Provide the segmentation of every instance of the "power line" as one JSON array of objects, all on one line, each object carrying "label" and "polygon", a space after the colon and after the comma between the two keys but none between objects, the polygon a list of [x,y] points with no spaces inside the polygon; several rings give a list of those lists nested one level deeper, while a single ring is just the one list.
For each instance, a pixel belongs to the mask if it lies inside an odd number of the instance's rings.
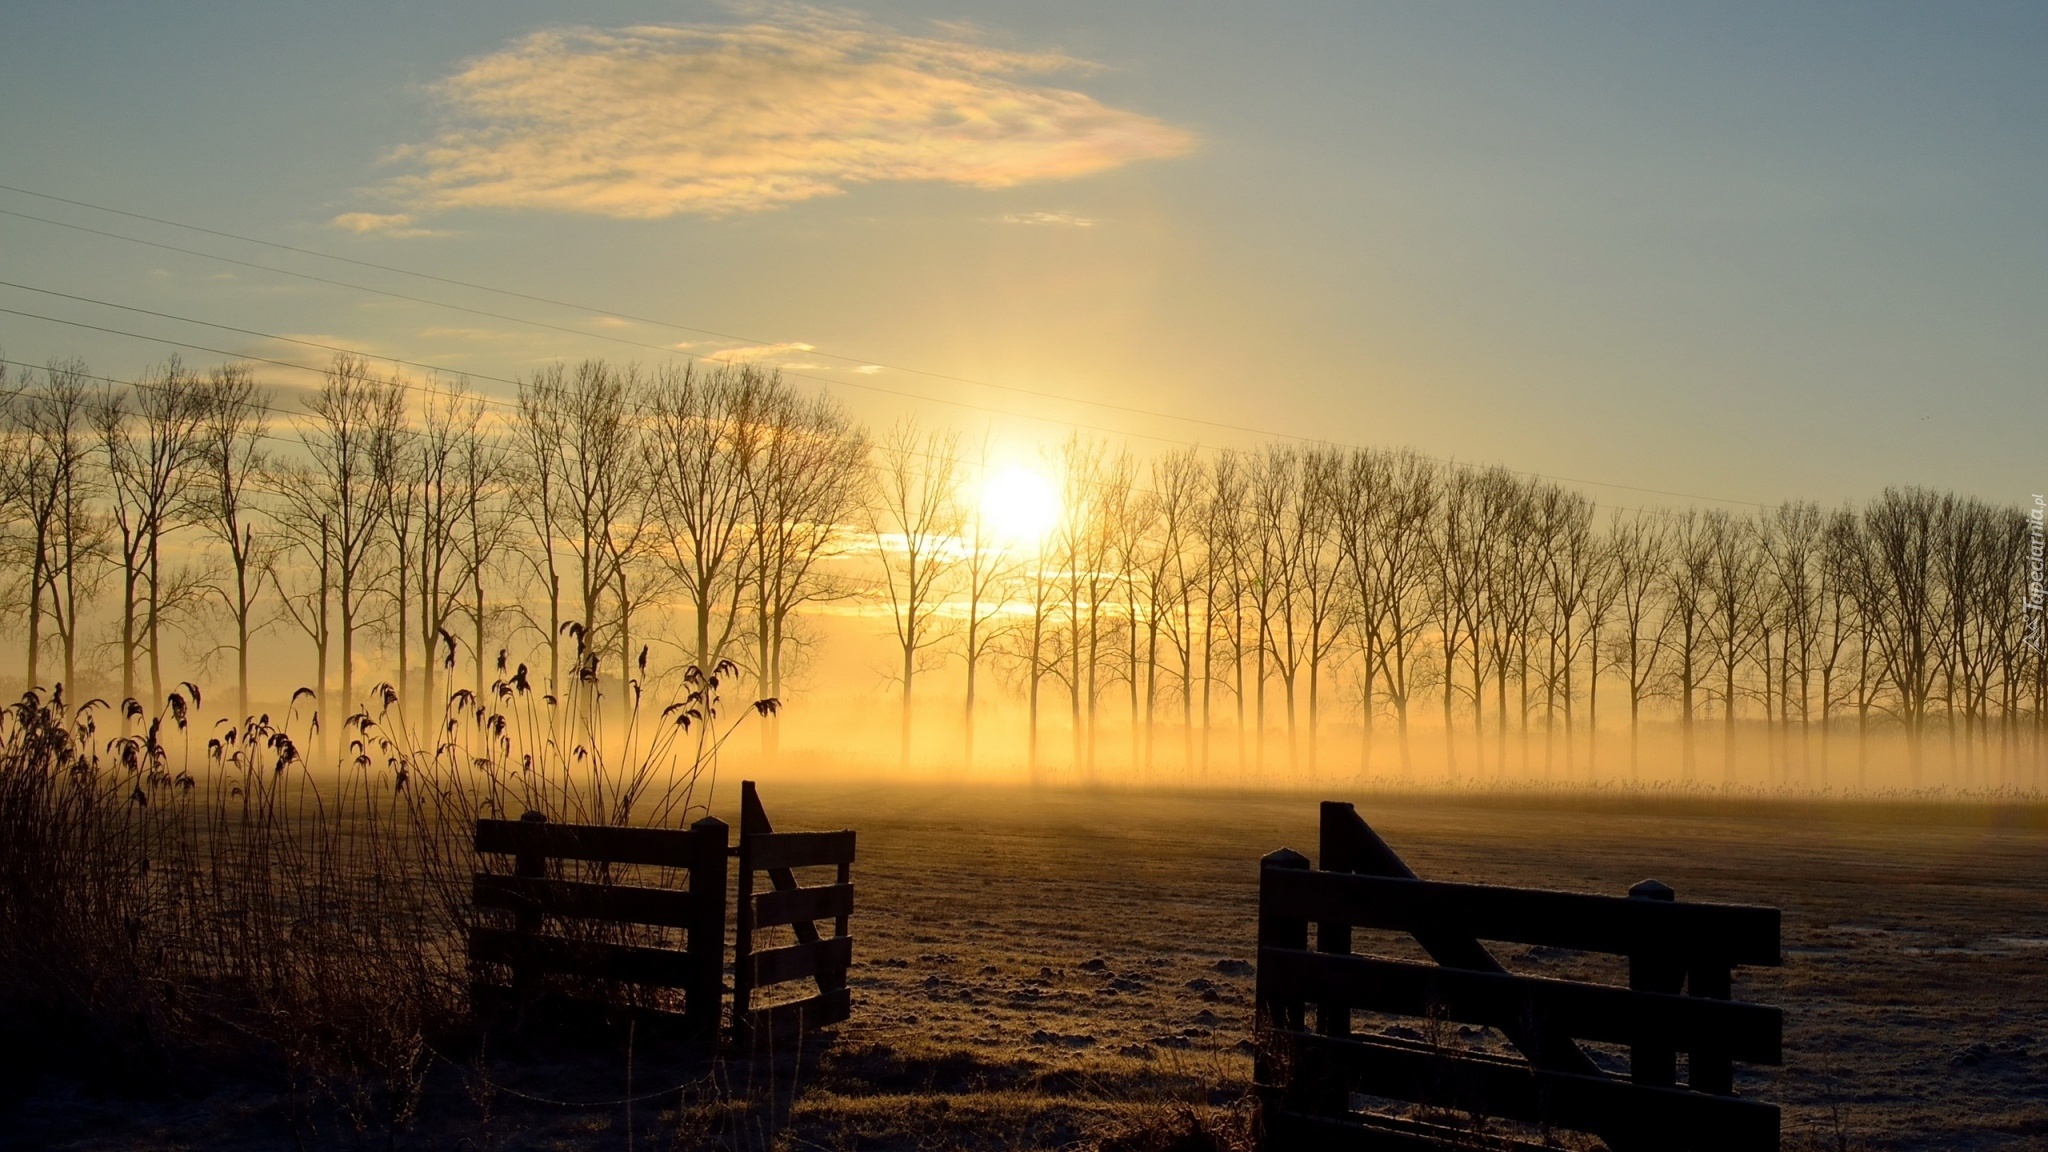
[{"label": "power line", "polygon": [[[484,284],[330,253],[29,190],[0,183],[0,189],[103,212],[309,256],[503,296],[747,344],[762,346],[785,346],[790,342],[769,340],[703,328]],[[1285,439],[1320,442],[1314,438],[1064,394],[913,368],[812,348],[805,353],[863,366],[871,365],[903,373],[1052,400],[1107,409],[1130,414],[1208,426],[1222,430]],[[556,326],[521,318],[497,316],[502,319],[551,327]],[[460,306],[422,300],[427,303],[493,316]],[[20,213],[9,214],[48,223],[57,223]],[[133,239],[117,234],[100,232],[115,239]],[[564,330],[590,335],[573,328]]]},{"label": "power line", "polygon": [[[283,243],[2,184],[0,190],[299,254],[533,302],[755,345],[775,345],[780,343],[646,317]],[[974,379],[853,357],[811,347],[805,353],[857,364],[889,368],[893,371],[1147,417],[1200,425],[1242,434],[1341,448],[1360,447],[1342,442]],[[678,350],[438,301],[266,266],[9,211],[10,215],[105,236],[344,287],[503,320],[616,341],[678,355]],[[1199,446],[1176,438],[1119,430],[990,408],[953,399],[899,391],[870,384],[785,370],[785,374],[822,383],[1059,425],[1188,446]],[[1689,500],[1767,508],[1765,503],[1549,474],[1520,469],[1507,469],[1517,475],[1558,482],[1631,491]],[[1429,455],[1440,464],[1455,465],[1455,460]]]},{"label": "power line", "polygon": [[[519,387],[519,380],[425,363],[392,356],[204,320],[2,280],[0,285],[70,300],[275,341],[357,356],[436,373],[484,380]],[[1086,428],[1093,431],[1184,446],[1194,446],[1192,442],[1140,432],[1129,432],[974,404],[970,402],[901,391],[863,382],[841,381],[786,369],[777,369],[783,375],[831,385],[852,387],[902,398],[944,404],[973,411],[1038,422],[1065,428]],[[303,365],[8,308],[0,308],[0,312],[272,365],[318,374],[324,370]],[[484,402],[501,407],[514,402],[495,397],[483,396]],[[430,392],[435,391],[401,379],[400,385]]]},{"label": "power line", "polygon": [[[100,325],[48,316],[16,309],[0,307],[0,314],[7,314],[100,332],[163,345],[219,355],[233,360],[260,363],[323,376],[327,369],[292,362],[235,352],[224,349],[148,335]],[[487,407],[517,409],[517,402],[482,394],[448,389],[433,388],[402,377],[396,377],[389,380],[392,385],[408,391],[447,398],[473,399]],[[1616,505],[1617,510],[1632,511],[1641,514],[1653,514],[1673,519],[1677,514],[1668,509],[1639,506],[1632,507]],[[298,419],[307,414],[289,412],[269,404],[258,404],[262,410],[290,419]],[[157,386],[140,381],[125,382],[109,377],[102,377],[85,374],[88,378],[100,380],[110,383],[127,383],[134,387],[153,387]],[[1422,457],[1453,468],[1462,467],[1455,461],[1448,461],[1418,453]],[[313,347],[328,348],[334,347],[305,341],[297,341],[287,337],[271,337],[275,339],[308,344]],[[12,364],[31,369],[39,366],[26,362],[0,359],[0,363]],[[929,461],[938,459],[929,453],[913,450],[910,454]],[[1156,437],[1147,437],[1189,447],[1200,447],[1186,442]],[[645,403],[637,403],[631,406],[634,411],[645,414],[647,410]],[[1090,482],[1092,487],[1101,488],[1109,485],[1108,481],[1098,479]],[[506,381],[499,377],[482,376],[478,378],[516,384],[518,381]],[[1157,495],[1149,489],[1133,486],[1132,490],[1144,494]],[[375,359],[390,359],[371,354],[351,352],[353,354]],[[871,461],[863,466],[870,470],[880,468],[879,464]],[[392,362],[410,364],[418,367],[414,362],[393,360]],[[166,315],[158,312],[151,315]],[[112,307],[123,307],[118,305],[108,305]],[[1031,419],[1042,419],[1033,417],[1024,417]],[[1533,476],[1538,474],[1521,473]]]},{"label": "power line", "polygon": [[651,343],[609,333],[596,332],[535,319],[490,311],[290,269],[235,258],[1,208],[0,215],[7,216],[162,250],[404,301],[422,304],[481,317],[538,327],[586,338],[593,338],[696,360],[674,346]]}]

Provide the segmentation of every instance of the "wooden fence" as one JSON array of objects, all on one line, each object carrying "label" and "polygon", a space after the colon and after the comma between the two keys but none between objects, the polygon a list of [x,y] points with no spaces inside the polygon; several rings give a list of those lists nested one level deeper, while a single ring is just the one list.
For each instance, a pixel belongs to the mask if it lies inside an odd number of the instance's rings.
[{"label": "wooden fence", "polygon": [[[481,990],[508,991],[516,1002],[529,1003],[544,993],[550,975],[597,985],[629,985],[682,992],[684,1029],[706,1039],[718,1036],[726,1014],[724,949],[730,858],[739,857],[730,1035],[737,1043],[761,1033],[784,1036],[845,1020],[851,1009],[845,974],[851,958],[853,831],[773,833],[752,782],[743,782],[743,830],[735,847],[727,823],[709,816],[682,830],[551,823],[535,812],[516,820],[479,819],[473,846],[480,855],[513,858],[512,872],[476,871],[471,882],[475,906],[510,914],[510,926],[472,925],[468,941],[472,971]],[[806,976],[817,980],[817,996],[760,1009],[751,1003],[754,990]],[[622,882],[618,877],[637,867],[663,869],[685,878],[682,888]],[[792,925],[797,944],[757,951],[753,944],[760,927]],[[816,865],[836,867],[836,884],[799,888],[792,870]],[[565,879],[563,862],[581,862],[589,879]],[[757,895],[753,892],[755,873],[767,872],[774,889]],[[834,919],[835,935],[820,939],[814,920]],[[509,971],[509,986],[492,976]]]},{"label": "wooden fence", "polygon": [[[1779,912],[1775,908],[1678,902],[1669,888],[1649,880],[1618,897],[1423,881],[1345,804],[1323,804],[1319,869],[1285,848],[1263,859],[1260,885],[1256,1006],[1260,1040],[1256,1071],[1265,1148],[1317,1145],[1361,1148],[1540,1147],[1532,1138],[1550,1128],[1597,1134],[1614,1151],[1692,1149],[1748,1152],[1779,1147],[1779,1109],[1733,1094],[1733,1062],[1780,1063],[1782,1020],[1779,1009],[1731,1000],[1734,967],[1779,964]],[[1628,987],[1511,974],[1481,940],[1628,956]],[[1435,964],[1353,953],[1353,929],[1408,932]],[[1446,1042],[1447,1024],[1495,1028],[1520,1055],[1511,1056]],[[1354,1032],[1353,1011],[1412,1018],[1407,1038]],[[1578,1042],[1627,1046],[1627,1076],[1606,1073]],[[1676,1081],[1679,1052],[1688,1054],[1686,1084]],[[1357,1110],[1357,1095],[1384,1103]]]},{"label": "wooden fence", "polygon": [[[854,831],[774,833],[752,783],[744,781],[737,889],[732,1021],[736,1044],[760,1037],[782,1037],[847,1019],[851,1007],[846,975],[853,953],[849,925],[855,897],[850,871],[856,855]],[[815,982],[816,994],[766,1007],[755,1007],[754,994],[773,985],[807,979]],[[780,925],[790,926],[796,939],[794,944],[757,950],[757,932]],[[796,868],[834,868],[834,882],[799,887]],[[831,920],[836,927],[832,937],[820,937],[816,921]],[[766,874],[771,890],[755,893],[756,874]]]}]

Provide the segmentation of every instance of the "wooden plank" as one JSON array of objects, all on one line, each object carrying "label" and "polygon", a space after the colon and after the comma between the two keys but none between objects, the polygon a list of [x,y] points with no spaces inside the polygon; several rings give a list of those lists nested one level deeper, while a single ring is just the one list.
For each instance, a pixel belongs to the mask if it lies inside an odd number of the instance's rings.
[{"label": "wooden plank", "polygon": [[[753,781],[743,779],[741,787],[742,802],[739,885],[742,893],[737,911],[734,994],[735,1011],[743,1013],[751,998],[750,976],[752,968],[743,959],[752,952],[752,920],[755,908],[748,898],[755,867],[752,856],[752,845],[761,836],[773,834],[773,827]],[[775,891],[791,891],[799,887],[793,871],[787,867],[765,869]],[[796,919],[790,926],[800,944],[817,944],[821,938],[814,922]],[[819,973],[815,981],[820,992],[827,992],[844,984],[844,970]],[[839,865],[837,880],[843,884],[851,881],[849,860]],[[841,917],[837,925],[837,936],[848,935],[847,918]]]},{"label": "wooden plank", "polygon": [[850,883],[772,891],[755,896],[755,928],[812,921],[851,915],[854,903],[854,888]]},{"label": "wooden plank", "polygon": [[1482,1100],[1484,1114],[1579,1131],[1596,1132],[1646,1147],[1707,1152],[1777,1152],[1781,1117],[1775,1106],[1751,1100],[1633,1084],[1621,1079],[1541,1070],[1519,1061],[1386,1038],[1335,1038],[1296,1031],[1274,1035],[1294,1064],[1294,1085],[1305,1085],[1309,1094],[1325,1094],[1331,1086],[1417,1103],[1464,1108]]},{"label": "wooden plank", "polygon": [[[1739,1048],[1710,1043],[1694,1053],[1688,1061],[1688,1087],[1694,1091],[1730,1095],[1733,1091],[1733,1059],[1747,1059]],[[1693,965],[1688,975],[1687,999],[1708,1004],[1729,1002],[1732,994],[1731,970],[1726,964]]]},{"label": "wooden plank", "polygon": [[1439,1013],[1456,1022],[1496,1026],[1534,1020],[1575,1038],[1623,1044],[1665,1045],[1685,1052],[1714,1051],[1764,1065],[1781,1063],[1782,1011],[1773,1006],[1639,991],[1600,984],[1453,969],[1427,964],[1269,947],[1259,951],[1260,979],[1274,981],[1274,995],[1388,1013],[1421,1017]]},{"label": "wooden plank", "polygon": [[681,928],[689,926],[692,903],[687,892],[641,886],[602,884],[478,873],[473,876],[473,901],[477,906],[515,912],[644,924]]},{"label": "wooden plank", "polygon": [[474,926],[468,935],[471,960],[604,980],[673,988],[689,988],[696,970],[693,955],[684,951],[568,939]]},{"label": "wooden plank", "polygon": [[1767,907],[1657,901],[1595,895],[1326,872],[1295,872],[1276,877],[1268,892],[1274,914],[1317,922],[1341,922],[1357,927],[1410,932],[1418,936],[1448,935],[1621,954],[1656,953],[1715,958],[1727,964],[1779,965],[1780,910]]},{"label": "wooden plank", "polygon": [[[1331,865],[1349,873],[1417,881],[1416,873],[1357,814],[1353,804],[1325,801],[1320,807],[1325,853]],[[1565,1072],[1596,1074],[1599,1068],[1570,1038],[1547,1026],[1516,1023],[1502,1028],[1512,1044],[1538,1066]],[[1500,973],[1506,970],[1482,943],[1470,933],[1439,930],[1414,931],[1414,938],[1433,959],[1446,967]],[[1643,1152],[1647,1150],[1616,1145],[1616,1152]],[[1262,886],[1262,902],[1267,895]]]},{"label": "wooden plank", "polygon": [[747,1014],[748,1028],[752,1035],[758,1037],[788,1038],[850,1019],[851,998],[849,989],[841,987],[800,1000],[751,1011]]},{"label": "wooden plank", "polygon": [[691,865],[694,840],[690,832],[683,829],[640,828],[481,819],[477,821],[474,848],[479,853],[534,854],[552,858],[684,868]]},{"label": "wooden plank", "polygon": [[771,833],[747,836],[752,867],[761,870],[772,870],[851,863],[855,857],[855,832],[848,831]]},{"label": "wooden plank", "polygon": [[799,978],[814,977],[830,972],[842,972],[850,965],[852,937],[837,937],[813,943],[803,943],[757,952],[751,957],[752,987],[759,988]]}]

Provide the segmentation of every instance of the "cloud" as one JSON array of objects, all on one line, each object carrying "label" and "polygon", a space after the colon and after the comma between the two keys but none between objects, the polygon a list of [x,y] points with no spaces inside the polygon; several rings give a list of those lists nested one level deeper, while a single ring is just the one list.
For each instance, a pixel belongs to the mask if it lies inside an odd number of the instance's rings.
[{"label": "cloud", "polygon": [[378,234],[401,238],[423,237],[445,235],[445,233],[416,226],[416,217],[408,213],[378,213],[357,211],[340,214],[329,220],[329,226],[361,235]]},{"label": "cloud", "polygon": [[788,363],[785,359],[793,354],[814,351],[815,345],[799,342],[734,347],[709,354],[705,358],[732,363],[749,363],[769,361],[788,367],[817,367],[813,365],[800,365]]},{"label": "cloud", "polygon": [[[414,169],[382,190],[415,211],[470,208],[547,210],[630,218],[751,212],[844,192],[852,185],[882,181],[937,181],[987,188],[1071,178],[1190,150],[1189,133],[1139,113],[1110,107],[1079,91],[1033,82],[1052,74],[1086,71],[1086,62],[1059,54],[1019,52],[978,44],[964,28],[948,25],[935,37],[916,37],[814,9],[786,9],[753,24],[570,28],[533,33],[467,64],[437,88],[448,116],[438,136],[393,154]],[[336,224],[369,232],[391,217],[351,212]]]},{"label": "cloud", "polygon": [[1067,213],[1040,212],[1006,214],[1001,218],[1003,222],[1012,224],[1085,228],[1093,227],[1097,223],[1094,219]]}]

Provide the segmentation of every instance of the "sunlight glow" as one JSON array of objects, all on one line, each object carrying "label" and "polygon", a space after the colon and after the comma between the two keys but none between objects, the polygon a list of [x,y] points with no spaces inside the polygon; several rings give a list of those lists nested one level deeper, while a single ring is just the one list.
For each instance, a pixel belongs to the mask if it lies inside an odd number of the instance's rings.
[{"label": "sunlight glow", "polygon": [[1059,495],[1053,483],[1041,474],[1026,468],[1013,466],[991,473],[984,482],[981,497],[981,512],[993,533],[1007,543],[1035,546],[1056,526],[1061,512]]}]

